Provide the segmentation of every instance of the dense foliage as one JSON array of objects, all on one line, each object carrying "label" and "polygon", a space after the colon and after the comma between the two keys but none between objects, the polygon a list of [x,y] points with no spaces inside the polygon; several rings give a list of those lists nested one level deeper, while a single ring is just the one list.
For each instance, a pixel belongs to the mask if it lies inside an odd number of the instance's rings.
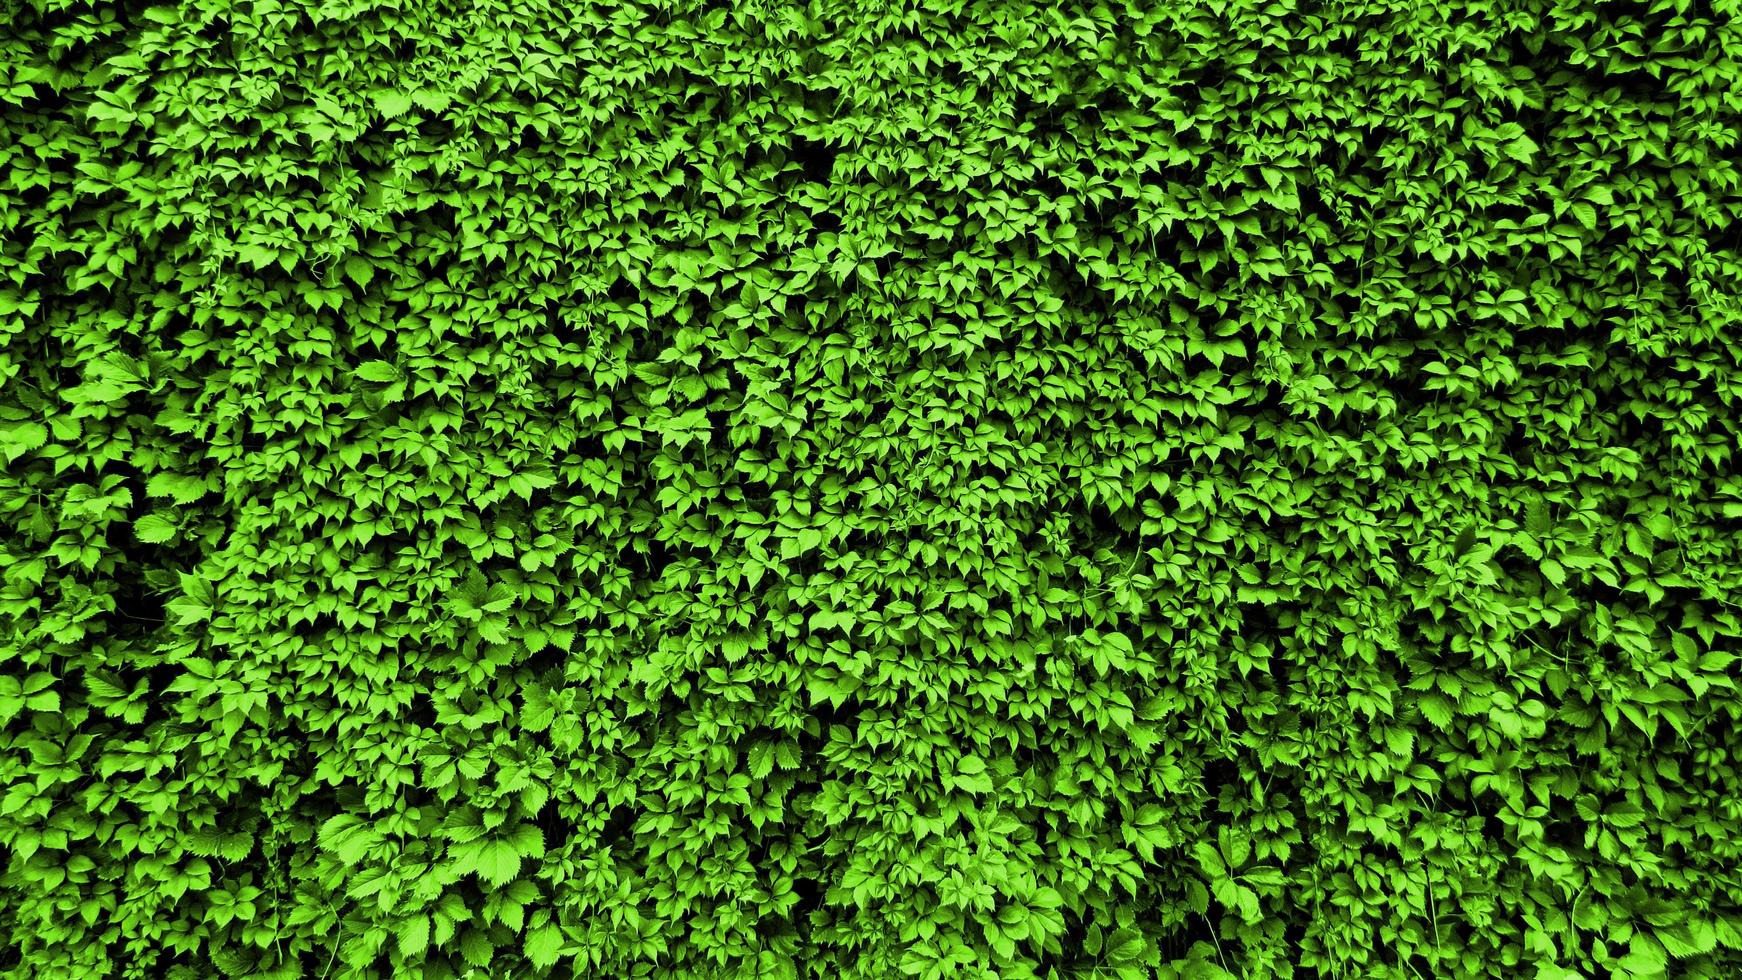
[{"label": "dense foliage", "polygon": [[1742,6],[1735,0],[1496,0],[1436,5],[1332,0],[634,2],[0,0],[0,936],[0,971],[39,977],[1168,978],[1742,976],[1742,307]]}]

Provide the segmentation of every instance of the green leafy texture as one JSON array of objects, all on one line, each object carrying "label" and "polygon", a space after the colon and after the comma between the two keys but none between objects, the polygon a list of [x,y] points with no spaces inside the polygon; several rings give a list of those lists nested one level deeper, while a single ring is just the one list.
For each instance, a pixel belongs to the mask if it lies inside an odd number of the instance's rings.
[{"label": "green leafy texture", "polygon": [[0,972],[49,977],[1097,978],[1742,976],[1742,609],[1742,254],[1742,11],[1733,0],[1487,0],[1451,5],[1352,2],[970,3],[119,3],[7,0],[0,22],[0,956]]}]

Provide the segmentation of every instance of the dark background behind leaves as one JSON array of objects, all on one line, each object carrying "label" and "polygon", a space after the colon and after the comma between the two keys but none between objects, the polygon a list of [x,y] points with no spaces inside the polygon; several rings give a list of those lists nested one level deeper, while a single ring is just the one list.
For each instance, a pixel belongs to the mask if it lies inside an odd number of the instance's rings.
[{"label": "dark background behind leaves", "polygon": [[1422,4],[1332,2],[609,4],[0,1],[0,929],[7,975],[54,977],[1737,977],[1742,961],[1742,783],[1736,681],[1742,565],[1738,191],[1742,9],[1735,0]]}]

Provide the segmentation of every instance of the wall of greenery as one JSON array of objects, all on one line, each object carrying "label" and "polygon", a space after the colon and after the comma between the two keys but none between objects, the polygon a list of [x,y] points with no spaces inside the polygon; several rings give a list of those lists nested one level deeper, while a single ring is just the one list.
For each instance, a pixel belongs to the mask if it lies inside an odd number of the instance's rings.
[{"label": "wall of greenery", "polygon": [[1324,0],[552,2],[545,0],[0,0],[0,973],[53,978],[1108,978],[1742,977],[1742,81],[1739,0],[1475,0],[1453,4]]}]

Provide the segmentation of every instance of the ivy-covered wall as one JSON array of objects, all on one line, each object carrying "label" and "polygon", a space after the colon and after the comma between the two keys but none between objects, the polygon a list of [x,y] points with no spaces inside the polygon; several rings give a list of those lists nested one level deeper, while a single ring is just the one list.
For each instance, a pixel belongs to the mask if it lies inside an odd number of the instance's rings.
[{"label": "ivy-covered wall", "polygon": [[801,3],[502,0],[0,0],[0,973],[39,978],[1096,978],[1742,977],[1742,236],[1742,6],[1735,0],[1129,0],[817,0]]}]

